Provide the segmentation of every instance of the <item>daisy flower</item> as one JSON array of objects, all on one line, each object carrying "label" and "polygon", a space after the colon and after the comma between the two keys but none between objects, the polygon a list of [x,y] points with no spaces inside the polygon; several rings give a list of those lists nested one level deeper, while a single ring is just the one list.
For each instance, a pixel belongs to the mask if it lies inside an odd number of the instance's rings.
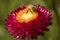
[{"label": "daisy flower", "polygon": [[10,34],[11,35],[15,37],[17,39],[22,38],[22,40],[26,40],[25,39],[27,36],[30,40],[34,39],[38,39],[36,38],[40,35],[44,35],[44,32],[49,30],[48,27],[48,26],[52,24],[51,19],[52,19],[52,15],[48,9],[43,6],[39,5],[26,5],[28,6],[24,6],[19,8],[12,12],[10,13],[12,14],[9,14],[6,20],[6,25],[7,27],[6,28]]}]

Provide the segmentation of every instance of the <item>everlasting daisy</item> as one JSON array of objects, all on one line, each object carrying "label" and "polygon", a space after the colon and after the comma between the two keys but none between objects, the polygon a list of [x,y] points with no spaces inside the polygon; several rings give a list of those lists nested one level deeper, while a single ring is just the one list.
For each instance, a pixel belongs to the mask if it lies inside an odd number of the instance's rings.
[{"label": "everlasting daisy", "polygon": [[6,27],[10,34],[16,38],[17,39],[22,38],[22,40],[25,40],[26,36],[28,38],[30,38],[30,40],[35,39],[40,35],[44,35],[44,31],[48,31],[48,29],[49,31],[48,26],[52,24],[51,20],[52,18],[51,14],[48,9],[43,6],[37,5],[27,5],[29,6],[25,6],[21,7],[14,11],[10,14],[9,13],[8,17],[6,21],[6,26],[8,27]]}]

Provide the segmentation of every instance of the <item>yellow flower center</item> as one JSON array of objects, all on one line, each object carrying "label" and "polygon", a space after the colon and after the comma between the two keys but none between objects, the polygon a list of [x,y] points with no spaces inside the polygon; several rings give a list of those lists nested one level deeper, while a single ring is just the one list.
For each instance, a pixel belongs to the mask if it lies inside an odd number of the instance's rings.
[{"label": "yellow flower center", "polygon": [[22,10],[19,12],[18,13],[16,17],[17,20],[21,23],[25,22],[26,23],[27,23],[35,19],[36,19],[36,18],[38,15],[38,13],[33,11],[33,10],[29,8],[25,8],[27,9]]}]

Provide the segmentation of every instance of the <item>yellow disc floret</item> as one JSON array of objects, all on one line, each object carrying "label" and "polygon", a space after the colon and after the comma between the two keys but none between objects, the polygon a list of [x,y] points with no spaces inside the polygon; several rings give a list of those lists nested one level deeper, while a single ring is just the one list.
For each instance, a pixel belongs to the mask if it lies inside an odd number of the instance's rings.
[{"label": "yellow disc floret", "polygon": [[27,8],[23,10],[22,10],[19,12],[18,13],[16,17],[16,18],[20,23],[24,22],[27,23],[35,19],[36,19],[36,18],[38,15],[38,13],[33,11],[31,8]]}]

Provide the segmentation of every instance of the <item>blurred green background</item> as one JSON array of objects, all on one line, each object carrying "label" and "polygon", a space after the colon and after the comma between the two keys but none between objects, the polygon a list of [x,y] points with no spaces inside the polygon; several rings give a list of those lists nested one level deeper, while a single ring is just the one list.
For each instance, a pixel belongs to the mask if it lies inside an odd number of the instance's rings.
[{"label": "blurred green background", "polygon": [[10,35],[9,34],[6,30],[5,27],[6,29],[5,23],[5,19],[6,19],[8,14],[9,14],[14,10],[21,6],[29,4],[38,5],[38,4],[46,7],[50,10],[53,15],[53,21],[52,19],[53,24],[50,26],[49,27],[50,31],[46,32],[44,36],[43,37],[41,36],[38,37],[38,40],[60,40],[60,0],[0,0],[0,40],[17,40],[15,38]]}]

